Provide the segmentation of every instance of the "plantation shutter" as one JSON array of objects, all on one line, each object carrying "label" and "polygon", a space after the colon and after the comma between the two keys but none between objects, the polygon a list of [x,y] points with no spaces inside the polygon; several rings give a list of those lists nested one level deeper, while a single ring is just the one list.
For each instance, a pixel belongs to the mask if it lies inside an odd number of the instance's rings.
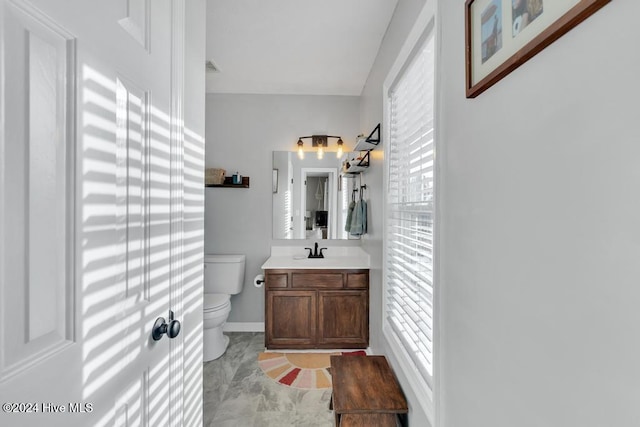
[{"label": "plantation shutter", "polygon": [[433,237],[435,207],[434,190],[434,38],[430,37],[418,49],[389,92],[389,159],[386,234],[386,293],[385,297],[387,321],[422,375],[430,386],[433,369],[433,265],[434,242]]}]

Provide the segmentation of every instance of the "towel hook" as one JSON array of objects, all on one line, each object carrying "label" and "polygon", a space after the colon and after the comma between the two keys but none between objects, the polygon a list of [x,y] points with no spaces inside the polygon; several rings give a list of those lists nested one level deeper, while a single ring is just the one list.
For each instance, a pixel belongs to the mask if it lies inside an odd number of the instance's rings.
[{"label": "towel hook", "polygon": [[365,184],[360,186],[360,193],[359,191],[360,200],[364,199],[363,198],[364,189],[365,191],[367,187],[367,185]]}]

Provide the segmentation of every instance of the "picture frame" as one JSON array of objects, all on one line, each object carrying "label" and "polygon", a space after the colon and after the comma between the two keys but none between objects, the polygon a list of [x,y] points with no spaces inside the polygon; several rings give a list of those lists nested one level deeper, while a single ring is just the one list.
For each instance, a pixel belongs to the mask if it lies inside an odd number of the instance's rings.
[{"label": "picture frame", "polygon": [[272,192],[275,193],[273,194],[278,193],[278,169],[274,168],[272,172]]},{"label": "picture frame", "polygon": [[466,98],[474,98],[489,88],[607,4],[612,0],[465,0],[465,48],[466,70]]}]

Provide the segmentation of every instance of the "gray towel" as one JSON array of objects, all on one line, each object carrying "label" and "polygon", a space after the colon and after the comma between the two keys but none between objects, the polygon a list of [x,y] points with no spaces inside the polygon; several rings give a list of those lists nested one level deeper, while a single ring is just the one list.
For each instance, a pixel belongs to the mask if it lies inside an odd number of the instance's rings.
[{"label": "gray towel", "polygon": [[355,204],[354,212],[351,223],[350,232],[351,235],[358,236],[362,235],[363,226],[362,205],[362,200],[360,200]]},{"label": "gray towel", "polygon": [[355,201],[351,201],[349,205],[346,219],[345,224],[345,232],[350,232],[352,219],[353,217],[353,212],[356,204]]}]

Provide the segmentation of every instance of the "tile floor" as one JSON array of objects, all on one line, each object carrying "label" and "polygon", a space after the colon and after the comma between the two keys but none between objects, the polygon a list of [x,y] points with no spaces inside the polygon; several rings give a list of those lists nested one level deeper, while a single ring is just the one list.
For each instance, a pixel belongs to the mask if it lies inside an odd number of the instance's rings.
[{"label": "tile floor", "polygon": [[301,390],[278,384],[262,373],[257,362],[257,354],[264,350],[264,333],[226,333],[230,338],[230,343],[226,352],[221,358],[204,364],[204,427],[211,427],[328,427],[333,426],[333,413],[328,409],[331,390]]}]

